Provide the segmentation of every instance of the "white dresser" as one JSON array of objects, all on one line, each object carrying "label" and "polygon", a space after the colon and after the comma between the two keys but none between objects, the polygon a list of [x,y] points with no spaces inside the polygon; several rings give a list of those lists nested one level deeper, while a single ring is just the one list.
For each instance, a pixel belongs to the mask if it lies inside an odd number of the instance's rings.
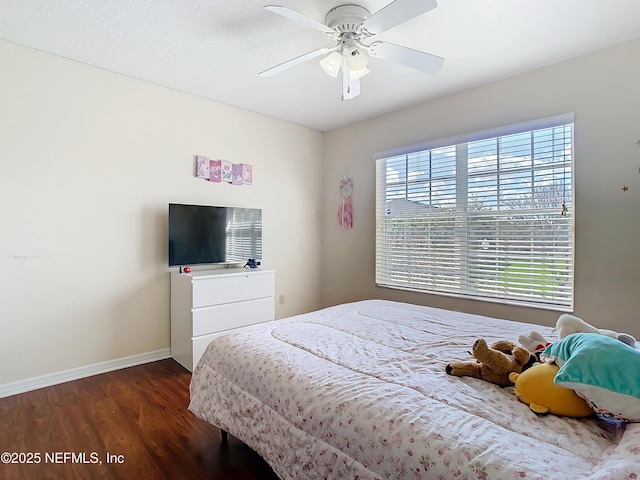
[{"label": "white dresser", "polygon": [[275,272],[271,270],[254,270],[242,268],[233,268],[185,273],[171,272],[171,356],[191,372],[212,339],[235,328],[275,319]]}]

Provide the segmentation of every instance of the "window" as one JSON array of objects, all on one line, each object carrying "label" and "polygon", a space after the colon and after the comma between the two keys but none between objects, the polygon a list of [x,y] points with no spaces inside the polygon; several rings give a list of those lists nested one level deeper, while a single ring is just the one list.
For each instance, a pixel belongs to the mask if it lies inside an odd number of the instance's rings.
[{"label": "window", "polygon": [[379,286],[571,311],[573,304],[573,213],[572,146],[573,114],[550,118],[423,144],[377,155],[376,182],[376,282]]}]

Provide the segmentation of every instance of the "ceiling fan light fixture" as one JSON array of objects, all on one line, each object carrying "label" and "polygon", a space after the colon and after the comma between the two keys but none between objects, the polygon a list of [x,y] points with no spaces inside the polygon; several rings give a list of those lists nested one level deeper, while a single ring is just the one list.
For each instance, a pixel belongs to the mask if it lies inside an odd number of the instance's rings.
[{"label": "ceiling fan light fixture", "polygon": [[325,72],[332,77],[336,79],[342,64],[342,56],[339,52],[335,51],[330,54],[319,61],[320,65]]},{"label": "ceiling fan light fixture", "polygon": [[352,70],[349,70],[349,75],[350,81],[351,81],[357,78],[361,78],[370,73],[370,72],[365,66],[364,68],[356,71]]},{"label": "ceiling fan light fixture", "polygon": [[353,71],[359,71],[366,68],[370,58],[368,53],[365,48],[362,48],[358,46],[353,46],[348,48],[345,54],[348,68]]}]

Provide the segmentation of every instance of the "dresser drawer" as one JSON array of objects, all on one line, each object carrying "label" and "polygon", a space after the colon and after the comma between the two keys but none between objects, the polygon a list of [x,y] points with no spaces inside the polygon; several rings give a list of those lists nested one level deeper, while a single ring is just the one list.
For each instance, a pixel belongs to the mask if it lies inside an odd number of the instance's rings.
[{"label": "dresser drawer", "polygon": [[192,367],[188,370],[192,371],[196,366],[210,342],[215,338],[228,332],[219,332],[194,338],[192,342]]},{"label": "dresser drawer", "polygon": [[273,296],[275,288],[275,282],[274,275],[270,273],[260,274],[252,274],[231,276],[223,278],[202,278],[194,279],[193,284],[193,307],[195,308],[215,305]]},{"label": "dresser drawer", "polygon": [[194,337],[207,334],[271,320],[274,319],[274,297],[266,297],[242,302],[198,308],[193,310],[193,329],[192,334]]}]

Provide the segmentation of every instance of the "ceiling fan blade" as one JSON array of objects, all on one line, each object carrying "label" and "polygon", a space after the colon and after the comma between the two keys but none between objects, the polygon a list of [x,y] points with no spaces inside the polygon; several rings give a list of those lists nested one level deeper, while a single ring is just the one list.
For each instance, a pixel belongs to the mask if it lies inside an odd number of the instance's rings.
[{"label": "ceiling fan blade", "polygon": [[328,26],[314,20],[308,17],[286,7],[277,5],[265,5],[265,9],[277,14],[293,20],[311,27],[325,34],[333,34],[333,29]]},{"label": "ceiling fan blade", "polygon": [[369,52],[372,56],[396,63],[427,73],[434,73],[440,69],[444,62],[444,58],[424,52],[406,47],[386,42],[374,42],[369,47]]},{"label": "ceiling fan blade", "polygon": [[366,19],[363,23],[364,28],[371,33],[376,34],[381,33],[437,7],[437,0],[395,0],[383,8]]},{"label": "ceiling fan blade", "polygon": [[336,48],[321,48],[316,50],[312,51],[294,58],[259,73],[259,77],[269,77],[281,72],[306,61],[329,53],[336,50]]},{"label": "ceiling fan blade", "polygon": [[342,101],[352,99],[360,95],[360,81],[359,77],[350,75],[350,71],[346,63],[346,57],[343,57],[342,72],[342,80],[343,86]]}]

